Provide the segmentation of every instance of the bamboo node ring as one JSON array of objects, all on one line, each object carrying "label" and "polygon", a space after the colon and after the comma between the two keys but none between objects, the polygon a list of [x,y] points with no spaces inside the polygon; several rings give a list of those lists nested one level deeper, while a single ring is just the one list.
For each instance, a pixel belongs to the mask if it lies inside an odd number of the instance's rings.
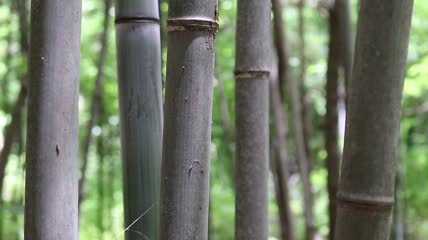
[{"label": "bamboo node ring", "polygon": [[160,20],[157,18],[150,17],[134,16],[127,16],[125,17],[117,17],[115,20],[115,24],[119,24],[134,23],[160,23]]},{"label": "bamboo node ring", "polygon": [[342,193],[339,192],[336,197],[339,205],[346,208],[350,208],[367,209],[381,211],[387,211],[391,209],[394,205],[394,198],[390,197],[370,197],[358,195],[350,195]]},{"label": "bamboo node ring", "polygon": [[181,31],[203,31],[214,32],[214,33],[218,31],[219,25],[218,21],[202,18],[169,18],[167,22],[168,24],[168,32]]},{"label": "bamboo node ring", "polygon": [[258,70],[254,69],[252,70],[236,70],[235,73],[235,78],[236,80],[243,79],[253,79],[258,78],[269,77],[270,75],[270,71],[268,70]]}]

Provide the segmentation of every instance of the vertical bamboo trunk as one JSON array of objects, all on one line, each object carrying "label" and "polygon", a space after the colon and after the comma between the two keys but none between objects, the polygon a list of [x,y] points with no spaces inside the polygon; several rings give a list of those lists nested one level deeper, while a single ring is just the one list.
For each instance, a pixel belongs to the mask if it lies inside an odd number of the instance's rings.
[{"label": "vertical bamboo trunk", "polygon": [[288,184],[289,174],[289,168],[288,170],[289,163],[287,153],[287,144],[286,140],[287,128],[286,116],[281,99],[278,81],[276,78],[272,78],[270,85],[270,90],[273,107],[272,108],[274,117],[274,121],[276,128],[275,132],[276,134],[275,138],[277,143],[277,151],[279,156],[274,158],[274,173],[276,184],[276,191],[281,227],[281,235],[283,240],[296,240],[293,215],[290,205],[290,200]]},{"label": "vertical bamboo trunk", "polygon": [[267,210],[268,198],[269,152],[269,83],[271,60],[271,13],[269,0],[238,0],[237,17],[236,62],[235,71],[236,87],[235,94],[236,104],[235,108],[236,114],[236,155],[236,199],[235,240],[268,239],[268,214]]},{"label": "vertical bamboo trunk", "polygon": [[306,239],[313,239],[315,232],[315,227],[313,221],[313,213],[312,194],[308,170],[308,161],[305,147],[303,129],[301,110],[302,108],[300,98],[300,93],[297,81],[291,77],[291,74],[289,70],[288,61],[285,30],[282,25],[283,20],[282,15],[282,8],[280,0],[272,0],[272,2],[274,13],[274,25],[276,40],[275,41],[279,62],[284,64],[279,66],[279,77],[285,78],[283,82],[287,81],[289,93],[289,98],[291,103],[294,135],[297,149],[297,159],[303,188],[305,224],[306,234]]},{"label": "vertical bamboo trunk", "polygon": [[[330,36],[327,72],[326,95],[325,137],[325,145],[327,153],[327,157],[326,162],[328,174],[327,180],[329,199],[329,239],[333,240],[335,235],[336,203],[336,195],[339,181],[340,167],[340,151],[338,145],[339,92],[339,84],[343,79],[345,83],[349,81],[350,71],[350,67],[352,52],[350,45],[350,35],[348,0],[337,0],[330,12],[329,20]],[[341,80],[341,69],[344,74]]]},{"label": "vertical bamboo trunk", "polygon": [[104,22],[103,31],[101,34],[100,41],[101,47],[97,64],[97,74],[94,87],[90,109],[90,118],[86,126],[86,134],[82,144],[82,159],[81,176],[79,180],[79,213],[80,215],[81,204],[85,197],[86,193],[86,176],[88,160],[89,150],[92,143],[92,130],[98,119],[99,114],[101,106],[102,92],[103,83],[104,77],[104,64],[107,53],[108,45],[108,41],[110,21],[110,10],[113,0],[105,0],[104,9]]},{"label": "vertical bamboo trunk", "polygon": [[193,239],[204,240],[208,239],[210,158],[212,100],[214,68],[215,42],[215,33],[218,27],[217,11],[217,0],[170,0],[169,5],[168,32],[169,31],[165,105],[165,121],[163,155],[161,195],[161,240],[184,239]]},{"label": "vertical bamboo trunk", "polygon": [[335,240],[384,240],[389,239],[391,210],[394,202],[394,179],[396,171],[396,152],[399,133],[403,82],[405,70],[413,1],[409,0],[362,0],[360,9],[355,54],[355,63],[349,90],[348,111],[345,140],[344,155],[340,184],[337,196],[338,204]]},{"label": "vertical bamboo trunk", "polygon": [[336,26],[339,32],[338,34],[337,47],[340,52],[340,57],[341,65],[343,69],[344,76],[345,96],[345,102],[348,91],[348,87],[350,80],[352,72],[353,54],[352,28],[350,12],[349,0],[336,0],[333,9],[334,13],[336,20]]},{"label": "vertical bamboo trunk", "polygon": [[301,102],[302,108],[301,113],[302,117],[304,145],[308,162],[308,172],[311,168],[312,162],[310,141],[311,133],[311,116],[310,114],[311,100],[306,88],[306,49],[305,26],[305,16],[304,12],[305,8],[305,0],[299,0],[298,7],[298,24],[299,46],[299,57],[300,61],[299,70],[299,74],[301,97]]},{"label": "vertical bamboo trunk", "polygon": [[27,138],[25,210],[25,239],[36,240],[54,240],[61,239],[78,240],[78,182],[77,175],[78,163],[77,159],[78,149],[78,105],[79,83],[80,45],[81,1],[57,0],[33,0],[31,7],[31,44],[29,66],[30,72]]},{"label": "vertical bamboo trunk", "polygon": [[120,122],[121,128],[121,146],[124,192],[125,226],[129,226],[145,212],[148,211],[146,215],[133,225],[131,230],[126,232],[126,240],[141,239],[141,234],[150,239],[159,239],[159,207],[162,137],[162,128],[163,124],[162,115],[161,50],[158,0],[118,0],[116,7],[116,31],[119,89]]}]

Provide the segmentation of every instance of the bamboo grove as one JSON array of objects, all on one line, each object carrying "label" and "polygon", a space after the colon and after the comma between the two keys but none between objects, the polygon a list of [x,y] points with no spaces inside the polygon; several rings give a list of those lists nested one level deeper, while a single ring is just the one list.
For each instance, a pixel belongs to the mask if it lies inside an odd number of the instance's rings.
[{"label": "bamboo grove", "polygon": [[427,73],[428,2],[408,0],[103,0],[0,0],[0,239],[57,240],[98,239],[235,240],[384,240],[425,239],[426,229],[428,194],[421,186],[428,178],[428,140],[426,131],[428,86],[424,80]]}]

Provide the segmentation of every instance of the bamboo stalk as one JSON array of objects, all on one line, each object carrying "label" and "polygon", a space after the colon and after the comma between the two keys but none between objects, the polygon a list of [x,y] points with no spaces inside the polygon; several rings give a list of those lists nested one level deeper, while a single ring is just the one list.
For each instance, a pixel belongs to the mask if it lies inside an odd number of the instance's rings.
[{"label": "bamboo stalk", "polygon": [[397,0],[393,1],[379,0],[362,0],[360,9],[355,54],[355,64],[349,88],[348,109],[343,163],[339,188],[337,196],[338,204],[335,240],[384,240],[389,239],[391,211],[394,203],[394,180],[396,172],[396,154],[399,134],[401,111],[402,92],[405,73],[413,0]]},{"label": "bamboo stalk", "polygon": [[268,238],[268,214],[267,210],[268,198],[269,154],[269,83],[271,60],[271,13],[269,0],[238,0],[235,79],[236,83],[235,95],[236,103],[235,107],[236,115],[236,170],[235,181],[236,185],[235,230],[235,240],[256,240]]},{"label": "bamboo stalk", "polygon": [[170,0],[169,5],[168,32],[168,50],[165,105],[165,121],[163,155],[161,195],[161,240],[182,239],[193,239],[204,240],[208,239],[209,197],[211,126],[212,103],[214,68],[215,44],[215,36],[218,26],[217,0]]},{"label": "bamboo stalk", "polygon": [[78,159],[78,107],[79,85],[81,0],[33,0],[31,7],[31,43],[29,67],[30,73],[27,130],[26,174],[25,211],[25,238],[35,240],[78,239]]},{"label": "bamboo stalk", "polygon": [[121,136],[121,146],[124,194],[125,226],[129,226],[145,212],[148,211],[146,215],[132,226],[132,231],[126,231],[126,240],[141,239],[141,234],[150,239],[159,239],[159,210],[162,128],[163,124],[162,115],[162,89],[161,66],[161,49],[158,1],[154,0],[119,0],[116,6],[117,13],[115,22],[116,26],[117,55],[119,83],[119,97]]}]

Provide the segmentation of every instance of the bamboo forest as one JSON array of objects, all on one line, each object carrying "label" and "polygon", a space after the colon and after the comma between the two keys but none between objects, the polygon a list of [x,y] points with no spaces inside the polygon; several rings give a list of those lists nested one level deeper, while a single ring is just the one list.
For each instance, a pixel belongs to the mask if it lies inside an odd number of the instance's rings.
[{"label": "bamboo forest", "polygon": [[414,0],[0,0],[0,240],[367,240],[427,240],[428,233],[428,1]]}]

